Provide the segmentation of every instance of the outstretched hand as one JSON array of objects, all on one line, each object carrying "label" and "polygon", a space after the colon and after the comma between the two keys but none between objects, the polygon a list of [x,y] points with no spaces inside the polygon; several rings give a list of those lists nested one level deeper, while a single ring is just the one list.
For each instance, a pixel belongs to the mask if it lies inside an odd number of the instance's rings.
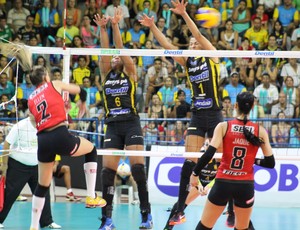
[{"label": "outstretched hand", "polygon": [[119,22],[123,17],[123,12],[121,7],[119,6],[120,7],[115,7],[114,10],[114,17],[111,18],[111,23],[114,24],[118,24]]},{"label": "outstretched hand", "polygon": [[170,8],[170,10],[176,14],[181,15],[185,13],[186,11],[186,7],[188,3],[189,2],[185,2],[185,0],[174,0],[176,1],[171,1],[172,4],[174,8]]},{"label": "outstretched hand", "polygon": [[151,18],[149,17],[145,14],[144,13],[141,17],[141,19],[139,19],[139,21],[141,24],[142,25],[147,27],[151,27],[149,26],[154,25],[154,17],[152,16]]},{"label": "outstretched hand", "polygon": [[97,13],[94,17],[93,21],[99,26],[101,27],[105,27],[107,24],[110,18],[111,17],[107,17],[103,15],[102,17],[98,14]]}]

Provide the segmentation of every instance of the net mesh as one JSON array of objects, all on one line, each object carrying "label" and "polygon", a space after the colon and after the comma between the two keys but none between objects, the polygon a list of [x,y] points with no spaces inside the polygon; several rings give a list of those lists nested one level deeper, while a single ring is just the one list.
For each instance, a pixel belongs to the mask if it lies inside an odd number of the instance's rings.
[{"label": "net mesh", "polygon": [[[299,105],[293,104],[298,100],[290,91],[296,89],[298,76],[281,76],[279,70],[275,80],[271,79],[270,85],[276,87],[278,95],[273,97],[280,102],[280,96],[285,97],[288,103],[292,104],[293,112],[289,107],[285,112],[285,117],[280,117],[281,108],[277,109],[277,113],[272,112],[276,106],[268,107],[269,102],[272,98],[265,89],[255,93],[263,81],[263,74],[269,62],[275,67],[279,60],[291,59],[299,57],[299,51],[223,51],[187,50],[119,49],[73,48],[57,48],[29,47],[33,55],[33,61],[37,64],[44,64],[48,67],[52,77],[59,75],[64,82],[73,82],[84,85],[84,78],[88,72],[79,71],[78,78],[74,77],[77,73],[74,69],[80,69],[79,59],[84,57],[85,61],[93,62],[94,66],[90,66],[90,83],[94,82],[93,89],[89,91],[89,95],[93,95],[92,99],[95,105],[86,109],[83,116],[78,116],[79,109],[76,103],[78,96],[71,99],[69,114],[74,119],[69,128],[78,135],[83,136],[94,142],[98,150],[98,154],[107,155],[132,155],[155,156],[184,157],[198,157],[200,152],[184,152],[184,145],[187,128],[189,124],[189,118],[169,118],[177,103],[179,103],[178,96],[180,90],[186,92],[186,103],[191,103],[190,91],[186,77],[186,69],[176,63],[171,61],[171,57],[189,57],[193,56],[220,57],[221,69],[221,77],[218,88],[220,94],[223,99],[223,107],[222,112],[225,119],[230,119],[236,115],[231,102],[227,102],[226,98],[233,99],[238,92],[226,88],[238,74],[242,87],[254,93],[258,100],[256,105],[250,114],[253,121],[258,122],[266,128],[269,134],[275,156],[284,159],[300,159]],[[138,87],[136,99],[145,141],[145,151],[107,151],[102,149],[105,127],[103,120],[104,113],[101,92],[101,83],[100,70],[97,62],[101,56],[132,56],[138,72]],[[4,122],[1,128],[6,135],[11,125],[26,116],[26,112],[21,115],[22,107],[19,92],[22,84],[26,84],[26,77],[12,56],[1,73],[10,66],[16,70],[15,94],[6,101],[2,101],[0,105],[2,110],[9,105],[17,111],[15,117],[9,118],[5,117],[1,118]],[[166,86],[167,79],[171,80],[171,88],[159,93],[159,88],[154,92],[149,92],[149,77],[152,71],[157,72],[157,84],[161,84],[162,87]],[[149,58],[153,58],[153,65],[147,66],[142,65]],[[293,87],[289,87],[285,81],[290,77],[294,82]],[[257,60],[256,69],[251,69],[249,64],[253,60]],[[155,148],[156,145],[163,146],[167,149],[163,152]],[[60,60],[59,64],[55,67],[51,62],[56,58]],[[161,61],[157,70],[155,60]],[[154,106],[156,102],[157,96],[160,106]],[[162,111],[154,109],[162,107]],[[73,69],[69,69],[72,63]]]}]

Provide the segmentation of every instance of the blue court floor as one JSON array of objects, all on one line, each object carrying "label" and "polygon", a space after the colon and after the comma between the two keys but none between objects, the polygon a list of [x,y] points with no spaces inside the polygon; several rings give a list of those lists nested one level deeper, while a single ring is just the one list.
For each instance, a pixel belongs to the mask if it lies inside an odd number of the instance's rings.
[{"label": "blue court floor", "polygon": [[[100,223],[98,218],[100,215],[100,209],[86,209],[83,203],[75,203],[55,202],[52,206],[53,217],[56,223],[61,224],[64,230],[98,230]],[[281,208],[275,207],[269,208],[255,207],[252,216],[252,220],[256,230],[300,230],[300,208]],[[139,205],[119,204],[114,206],[113,220],[117,230],[137,230],[140,222]],[[28,230],[30,224],[31,202],[16,202],[13,207],[8,217],[4,223],[5,229],[14,230]],[[187,220],[184,224],[174,227],[174,230],[194,230],[197,224],[202,211],[202,207],[192,205],[186,209],[186,214]],[[152,205],[152,213],[154,221],[154,230],[162,230],[170,212],[165,211],[171,206],[163,205]],[[219,219],[214,229],[218,230],[229,229],[225,225],[226,216],[222,215]]]}]

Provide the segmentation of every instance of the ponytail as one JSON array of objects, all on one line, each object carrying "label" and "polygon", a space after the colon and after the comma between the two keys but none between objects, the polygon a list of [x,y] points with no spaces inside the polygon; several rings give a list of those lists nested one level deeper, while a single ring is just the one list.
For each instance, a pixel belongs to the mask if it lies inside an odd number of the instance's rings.
[{"label": "ponytail", "polygon": [[248,122],[247,117],[248,116],[244,116],[243,122],[244,124],[243,129],[243,133],[247,141],[248,141],[252,144],[256,146],[259,146],[265,142],[260,138],[256,136],[250,131],[245,127],[246,123]]}]

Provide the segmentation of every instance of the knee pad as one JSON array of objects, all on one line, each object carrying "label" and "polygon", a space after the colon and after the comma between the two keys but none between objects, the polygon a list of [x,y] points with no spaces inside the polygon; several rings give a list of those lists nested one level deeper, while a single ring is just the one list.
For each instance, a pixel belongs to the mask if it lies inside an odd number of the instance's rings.
[{"label": "knee pad", "polygon": [[92,162],[97,162],[97,151],[95,145],[91,152],[86,154],[85,157],[85,163]]},{"label": "knee pad", "polygon": [[110,186],[114,186],[114,178],[115,180],[116,171],[109,168],[102,168],[101,173],[101,177],[103,186],[107,186],[108,187]]},{"label": "knee pad", "polygon": [[182,167],[181,173],[181,177],[186,178],[190,178],[190,176],[196,164],[196,163],[190,160],[185,160],[185,161]]},{"label": "knee pad", "polygon": [[200,222],[202,221],[200,221],[197,226],[196,229],[197,230],[212,230],[212,228],[209,228],[205,226]]},{"label": "knee pad", "polygon": [[45,197],[49,189],[49,187],[47,187],[43,186],[38,183],[38,184],[35,190],[34,195],[38,197],[43,197],[41,198]]},{"label": "knee pad", "polygon": [[143,164],[134,164],[131,168],[132,175],[134,179],[137,183],[140,182],[146,181],[147,179],[146,180],[146,175],[145,168]]}]

